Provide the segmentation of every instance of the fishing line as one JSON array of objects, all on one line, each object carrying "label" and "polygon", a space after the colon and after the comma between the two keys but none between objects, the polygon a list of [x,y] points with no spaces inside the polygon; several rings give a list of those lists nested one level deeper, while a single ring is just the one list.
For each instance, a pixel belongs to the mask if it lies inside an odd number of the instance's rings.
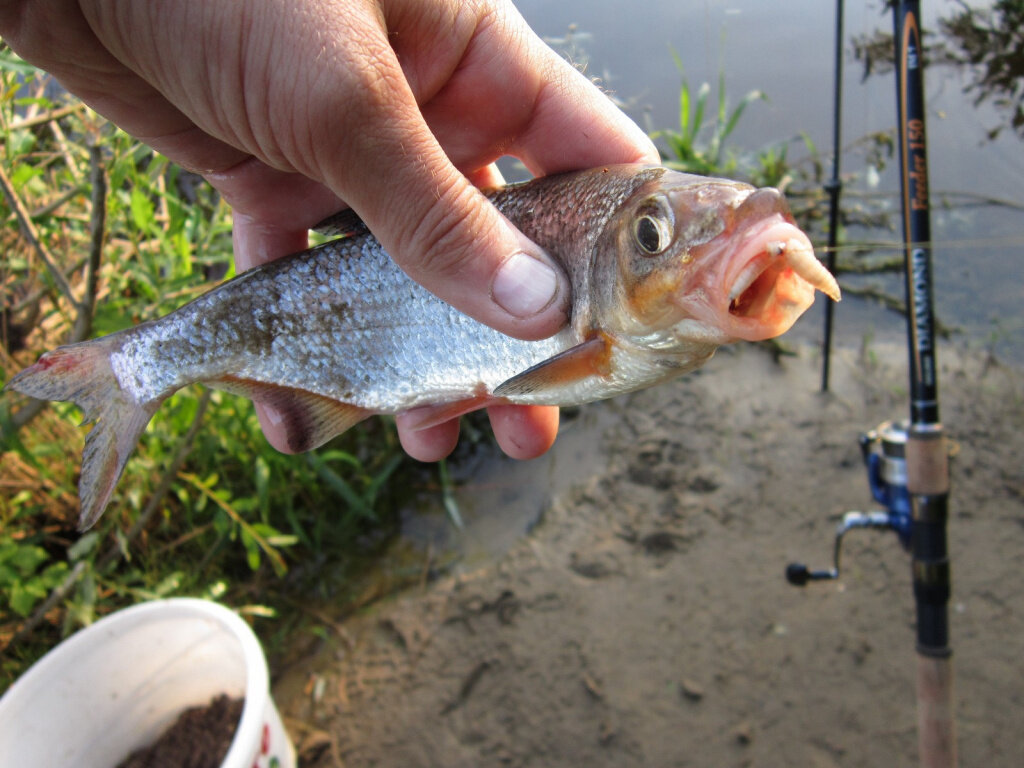
[{"label": "fishing line", "polygon": [[[1003,247],[1024,246],[1024,235],[1011,237],[950,240],[943,239],[940,241],[932,240],[921,243],[922,246],[933,247],[937,246],[941,251],[952,250],[964,250],[982,248],[993,249]],[[831,247],[826,245],[815,245],[816,252],[823,253],[840,253],[850,251],[865,251],[884,250],[903,251],[905,244],[898,241],[855,241]]]},{"label": "fishing line", "polygon": [[[959,210],[976,207],[1006,208],[1017,211],[1024,211],[1024,202],[1012,199],[997,197],[969,191],[957,190],[936,190],[931,193],[933,198],[942,200],[941,207],[947,210]],[[886,191],[861,191],[854,189],[845,191],[845,196],[860,201],[899,200],[899,194],[896,190]],[[803,198],[815,200],[813,193],[801,192],[789,192],[790,195],[798,199]]]}]

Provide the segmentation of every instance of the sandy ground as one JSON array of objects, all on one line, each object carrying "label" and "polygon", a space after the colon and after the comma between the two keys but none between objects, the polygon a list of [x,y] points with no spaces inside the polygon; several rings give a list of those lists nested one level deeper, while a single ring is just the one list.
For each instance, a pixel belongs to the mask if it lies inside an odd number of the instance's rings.
[{"label": "sandy ground", "polygon": [[[891,533],[855,530],[845,540],[843,580],[794,589],[782,576],[792,559],[827,568],[835,525],[846,510],[873,508],[856,439],[860,432],[907,413],[905,349],[879,346],[836,353],[831,394],[819,395],[820,359],[811,347],[776,364],[764,350],[751,347],[721,353],[704,370],[674,384],[587,409],[559,441],[588,443],[589,466],[578,481],[537,501],[538,524],[503,554],[382,602],[332,629],[331,640],[278,676],[274,694],[307,766],[809,766],[917,766],[913,610],[908,557]],[[955,444],[950,532],[955,584],[951,612],[961,766],[1024,765],[1024,604],[1024,468],[1024,374],[981,355],[943,348],[939,353],[942,418]]]}]

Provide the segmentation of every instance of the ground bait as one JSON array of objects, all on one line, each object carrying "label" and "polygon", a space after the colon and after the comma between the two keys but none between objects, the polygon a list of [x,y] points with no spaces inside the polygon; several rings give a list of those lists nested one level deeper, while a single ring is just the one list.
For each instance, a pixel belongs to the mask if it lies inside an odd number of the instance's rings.
[{"label": "ground bait", "polygon": [[189,708],[151,745],[135,751],[119,764],[116,768],[219,768],[230,746],[242,712],[243,700],[239,698],[229,698],[225,693],[213,698],[209,705]]}]

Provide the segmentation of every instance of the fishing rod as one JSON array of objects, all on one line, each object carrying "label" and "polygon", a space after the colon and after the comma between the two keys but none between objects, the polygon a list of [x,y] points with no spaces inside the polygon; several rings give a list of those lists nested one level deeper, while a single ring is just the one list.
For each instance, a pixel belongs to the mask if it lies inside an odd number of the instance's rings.
[{"label": "fishing rod", "polygon": [[836,532],[832,570],[812,571],[798,562],[788,565],[786,577],[795,586],[839,577],[841,539],[847,531],[862,527],[894,530],[911,554],[911,569],[916,609],[917,656],[918,741],[921,764],[927,768],[954,768],[957,762],[948,613],[951,585],[947,535],[949,484],[949,452],[939,413],[933,303],[930,221],[919,0],[897,0],[893,3],[895,56],[897,76],[897,116],[901,171],[901,203],[904,239],[910,397],[909,420],[887,423],[861,437],[861,445],[873,498],[885,507],[884,512],[848,512]]},{"label": "fishing rod", "polygon": [[900,0],[893,9],[897,68],[899,135],[903,224],[906,253],[907,326],[909,339],[910,421],[906,449],[907,482],[913,525],[911,534],[912,572],[917,616],[917,682],[919,749],[924,766],[956,766],[956,745],[952,698],[952,672],[948,612],[951,584],[947,536],[949,486],[948,449],[940,420],[935,346],[930,223],[920,16],[919,0]]}]

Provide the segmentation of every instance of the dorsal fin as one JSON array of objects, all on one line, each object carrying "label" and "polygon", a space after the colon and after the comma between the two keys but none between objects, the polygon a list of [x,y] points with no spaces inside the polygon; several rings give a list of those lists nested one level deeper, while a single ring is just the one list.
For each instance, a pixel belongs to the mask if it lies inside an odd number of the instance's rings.
[{"label": "dorsal fin", "polygon": [[311,229],[316,232],[325,236],[344,238],[360,236],[369,233],[369,229],[359,216],[351,209],[344,209],[324,219]]}]

